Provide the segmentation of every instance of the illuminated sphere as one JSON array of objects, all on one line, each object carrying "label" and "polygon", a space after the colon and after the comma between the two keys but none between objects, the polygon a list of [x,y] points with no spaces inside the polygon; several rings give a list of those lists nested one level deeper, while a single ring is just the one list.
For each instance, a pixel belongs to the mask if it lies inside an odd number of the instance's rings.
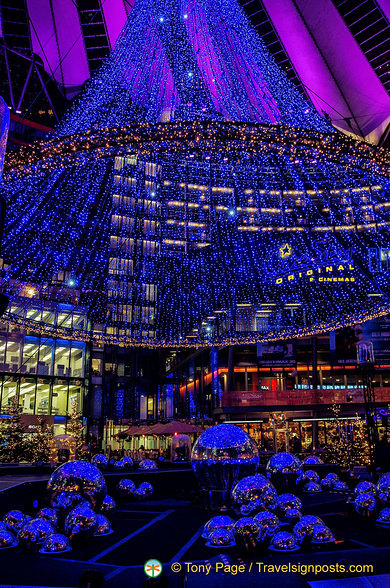
[{"label": "illuminated sphere", "polygon": [[332,488],[332,481],[329,479],[325,477],[320,481],[320,484],[323,490],[328,490]]},{"label": "illuminated sphere", "polygon": [[133,460],[132,458],[128,456],[123,456],[121,460],[123,462],[125,469],[131,469],[133,466]]},{"label": "illuminated sphere", "polygon": [[299,521],[302,517],[303,516],[299,509],[295,508],[291,508],[286,511],[284,515],[284,520],[290,524],[294,524]]},{"label": "illuminated sphere", "polygon": [[307,483],[306,483],[303,489],[304,492],[307,493],[312,493],[310,494],[322,492],[322,488],[321,485],[316,482],[312,481]]},{"label": "illuminated sphere", "polygon": [[92,457],[91,462],[94,465],[103,471],[107,468],[109,460],[107,456],[103,454],[97,454]]},{"label": "illuminated sphere", "polygon": [[386,503],[390,503],[390,473],[384,473],[380,478],[377,485],[377,489],[379,498],[382,502]]},{"label": "illuminated sphere", "polygon": [[54,527],[46,520],[37,518],[32,520],[23,527],[19,532],[17,537],[20,545],[27,551],[38,549],[50,535],[54,535],[55,531]]},{"label": "illuminated sphere", "polygon": [[307,471],[303,471],[300,477],[300,481],[305,482],[318,482],[320,478],[319,474],[313,470],[305,470]]},{"label": "illuminated sphere", "polygon": [[7,529],[7,528],[4,522],[2,521],[0,521],[0,531],[6,531]]},{"label": "illuminated sphere", "polygon": [[300,510],[302,507],[302,502],[298,497],[293,494],[289,493],[285,493],[278,496],[278,509],[281,513],[284,516],[289,509],[296,509]]},{"label": "illuminated sphere", "polygon": [[132,498],[134,494],[136,489],[136,485],[135,484],[132,480],[128,479],[121,479],[118,483],[116,487],[116,489],[119,495],[123,498]]},{"label": "illuminated sphere", "polygon": [[336,473],[332,473],[332,472],[326,475],[324,479],[326,479],[330,482],[331,486],[332,488],[334,484],[335,483],[339,481],[339,477]]},{"label": "illuminated sphere", "polygon": [[239,479],[255,474],[259,461],[257,446],[247,433],[237,426],[228,424],[221,424],[209,428],[200,435],[193,448],[191,458],[191,464],[201,488],[211,490],[223,490],[230,491]]},{"label": "illuminated sphere", "polygon": [[109,495],[107,494],[104,499],[100,510],[102,513],[109,514],[115,511],[116,507],[116,503],[114,499]]},{"label": "illuminated sphere", "polygon": [[146,500],[147,496],[147,494],[146,489],[139,486],[134,492],[134,498],[135,498],[140,501]]},{"label": "illuminated sphere", "polygon": [[276,491],[273,486],[265,476],[258,474],[252,476],[248,476],[240,480],[234,487],[232,491],[232,499],[234,503],[241,507],[241,512],[245,512],[248,514],[260,509],[269,509],[271,510],[277,506],[278,499]]},{"label": "illuminated sphere", "polygon": [[51,497],[50,502],[53,509],[57,513],[59,521],[62,523],[65,519],[67,515],[72,510],[76,507],[84,503],[92,504],[88,501],[86,501],[80,493],[76,492],[69,492],[61,491],[56,495]]},{"label": "illuminated sphere", "polygon": [[0,550],[3,549],[8,549],[12,547],[18,546],[18,542],[13,533],[5,529],[0,529]]},{"label": "illuminated sphere", "polygon": [[323,521],[318,517],[308,515],[303,517],[294,525],[293,530],[296,539],[299,544],[306,544],[311,541],[314,533],[314,527],[317,525],[324,525]]},{"label": "illuminated sphere", "polygon": [[243,517],[238,520],[235,524],[233,529],[234,537],[236,543],[238,547],[245,551],[251,551],[255,549],[259,541],[259,535],[260,527],[258,522],[252,517]]},{"label": "illuminated sphere", "polygon": [[302,461],[303,465],[317,465],[322,464],[324,463],[322,459],[319,457],[315,455],[309,455]]},{"label": "illuminated sphere", "polygon": [[271,541],[271,545],[273,549],[280,551],[286,551],[295,550],[297,547],[297,543],[294,534],[284,531],[278,531],[273,537]]},{"label": "illuminated sphere", "polygon": [[61,492],[72,493],[78,493],[86,500],[90,501],[94,509],[99,509],[107,492],[106,483],[102,472],[94,465],[85,461],[76,460],[65,463],[57,468],[53,473],[49,480],[47,487],[50,497],[51,506],[55,507],[53,503]]},{"label": "illuminated sphere", "polygon": [[281,452],[274,455],[270,458],[267,464],[266,469],[268,473],[273,474],[299,474],[301,470],[301,463],[297,456],[290,453]]},{"label": "illuminated sphere", "polygon": [[357,495],[354,501],[354,506],[355,510],[358,514],[365,515],[369,513],[374,511],[376,507],[376,498],[371,494],[366,493],[362,493]]},{"label": "illuminated sphere", "polygon": [[111,524],[108,518],[105,516],[101,514],[97,514],[97,528],[95,532],[95,536],[99,536],[111,534],[113,532]]},{"label": "illuminated sphere", "polygon": [[267,511],[263,511],[255,515],[254,519],[259,526],[259,530],[258,539],[262,541],[273,536],[280,528],[280,522],[278,518],[274,513]]},{"label": "illuminated sphere", "polygon": [[126,469],[125,464],[122,459],[115,461],[114,466],[113,464],[113,469],[116,471],[123,471]]},{"label": "illuminated sphere", "polygon": [[155,461],[151,459],[145,459],[140,462],[138,467],[142,470],[154,470],[158,469],[158,467]]},{"label": "illuminated sphere", "polygon": [[364,482],[360,482],[355,488],[354,491],[354,495],[357,496],[358,494],[365,493],[371,494],[376,497],[377,491],[376,485],[371,482],[367,481],[362,481]]},{"label": "illuminated sphere", "polygon": [[39,552],[46,554],[54,554],[63,553],[71,551],[71,548],[69,540],[64,534],[56,533],[49,536],[44,542]]},{"label": "illuminated sphere", "polygon": [[312,544],[329,543],[333,543],[335,539],[332,532],[326,525],[322,524],[318,524],[313,527],[314,532],[311,540]]},{"label": "illuminated sphere", "polygon": [[65,521],[65,527],[64,525],[65,534],[72,540],[76,539],[79,540],[87,540],[93,537],[96,532],[98,525],[98,521],[97,516],[93,510],[86,506],[79,506],[72,510],[68,515]]},{"label": "illuminated sphere", "polygon": [[338,481],[333,484],[333,490],[342,492],[349,491],[349,488],[347,483],[343,481]]},{"label": "illuminated sphere", "polygon": [[377,518],[377,522],[385,525],[389,525],[390,527],[390,508],[383,508],[379,513]]},{"label": "illuminated sphere", "polygon": [[138,489],[143,489],[141,490],[145,491],[147,497],[148,497],[152,495],[154,490],[152,484],[148,482],[143,482],[139,485]]},{"label": "illuminated sphere", "polygon": [[218,547],[222,547],[231,546],[234,541],[232,532],[224,528],[214,530],[209,537],[209,543],[213,546]]},{"label": "illuminated sphere", "polygon": [[5,525],[7,530],[16,533],[26,524],[27,520],[26,516],[19,510],[11,510],[4,515],[2,521]]},{"label": "illuminated sphere", "polygon": [[58,516],[55,510],[51,508],[43,508],[37,513],[36,518],[40,518],[49,521],[55,529],[58,525]]},{"label": "illuminated sphere", "polygon": [[212,518],[205,523],[202,534],[202,537],[209,538],[211,533],[219,529],[224,529],[231,532],[235,524],[235,520],[229,516],[225,515],[219,515]]}]

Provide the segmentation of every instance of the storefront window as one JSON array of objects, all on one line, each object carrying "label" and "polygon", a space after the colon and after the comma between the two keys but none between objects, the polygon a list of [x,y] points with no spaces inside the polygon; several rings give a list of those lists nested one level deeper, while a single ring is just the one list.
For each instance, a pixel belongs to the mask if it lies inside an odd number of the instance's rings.
[{"label": "storefront window", "polygon": [[85,343],[72,342],[71,354],[70,359],[70,376],[75,377],[84,377],[84,361],[85,347]]},{"label": "storefront window", "polygon": [[49,340],[40,346],[39,354],[38,367],[38,374],[47,376],[52,374],[52,364],[54,348],[54,340]]},{"label": "storefront window", "polygon": [[66,416],[68,408],[67,409],[68,395],[68,385],[67,380],[63,381],[56,379],[53,386],[52,397],[52,404],[51,413],[56,416]]},{"label": "storefront window", "polygon": [[20,373],[25,374],[37,374],[37,364],[39,352],[39,339],[34,337],[25,337],[23,349],[23,355],[22,364],[20,369]]},{"label": "storefront window", "polygon": [[8,412],[7,411],[10,405],[14,402],[17,397],[17,381],[13,381],[13,378],[7,379],[7,377],[4,379],[6,380],[3,384],[2,394],[1,407],[2,411]]},{"label": "storefront window", "polygon": [[62,377],[70,375],[69,361],[70,357],[70,342],[66,341],[57,341],[56,345],[55,354],[55,368],[54,375]]},{"label": "storefront window", "polygon": [[8,334],[8,339],[6,349],[6,357],[5,362],[4,371],[13,372],[17,372],[20,366],[21,360],[21,349],[23,337],[21,335],[13,334]]},{"label": "storefront window", "polygon": [[68,408],[68,412],[71,412],[72,408],[75,403],[77,404],[77,411],[81,413],[83,408],[82,403],[82,388],[81,384],[75,383],[76,384],[71,383],[69,386],[69,395]]},{"label": "storefront window", "polygon": [[39,415],[49,414],[50,385],[50,380],[38,378],[38,382],[37,387],[36,404],[36,408],[35,413]]},{"label": "storefront window", "polygon": [[19,400],[19,404],[22,408],[24,414],[34,414],[35,404],[36,379],[31,377],[23,377],[20,379]]}]

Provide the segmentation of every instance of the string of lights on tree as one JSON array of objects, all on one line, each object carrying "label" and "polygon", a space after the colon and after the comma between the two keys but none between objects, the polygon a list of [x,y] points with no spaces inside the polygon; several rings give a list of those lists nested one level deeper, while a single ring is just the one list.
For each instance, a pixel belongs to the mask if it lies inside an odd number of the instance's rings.
[{"label": "string of lights on tree", "polygon": [[[210,346],[282,339],[324,332],[380,316],[390,311],[387,260],[390,255],[389,153],[337,133],[300,95],[276,65],[235,0],[143,0],[137,2],[110,57],[57,128],[54,135],[7,157],[2,188],[8,207],[2,251],[4,262],[0,287],[11,295],[11,308],[5,320],[45,335],[128,345],[165,346]],[[45,320],[47,307],[88,315],[75,332],[54,319]]]}]

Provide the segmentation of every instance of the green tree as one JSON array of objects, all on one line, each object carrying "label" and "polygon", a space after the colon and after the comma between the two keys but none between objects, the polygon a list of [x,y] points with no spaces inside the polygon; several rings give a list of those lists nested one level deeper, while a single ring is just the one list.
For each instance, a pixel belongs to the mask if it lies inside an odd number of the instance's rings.
[{"label": "green tree", "polygon": [[15,463],[23,461],[29,461],[31,457],[32,444],[23,424],[21,417],[23,410],[18,404],[15,398],[7,409],[6,415],[1,419],[0,426],[1,437],[0,438],[0,461]]},{"label": "green tree", "polygon": [[341,467],[350,469],[355,466],[365,466],[370,465],[368,437],[366,423],[358,415],[352,420],[348,421],[340,417],[340,405],[333,404],[330,410],[332,411],[332,420],[330,423],[331,430],[328,436],[328,458],[331,463],[339,463]]},{"label": "green tree", "polygon": [[88,459],[88,452],[84,450],[85,441],[83,436],[84,426],[82,420],[82,414],[78,410],[78,405],[76,401],[72,403],[72,410],[68,415],[69,419],[67,423],[67,434],[73,437],[75,441],[75,455],[76,459]]}]

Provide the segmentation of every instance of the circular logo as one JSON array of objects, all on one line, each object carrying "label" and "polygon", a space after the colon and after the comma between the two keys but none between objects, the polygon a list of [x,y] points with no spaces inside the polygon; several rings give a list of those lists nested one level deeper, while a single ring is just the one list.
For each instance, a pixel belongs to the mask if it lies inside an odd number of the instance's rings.
[{"label": "circular logo", "polygon": [[145,563],[144,568],[145,574],[150,577],[155,577],[159,576],[162,572],[162,566],[161,562],[155,559],[150,559]]}]

